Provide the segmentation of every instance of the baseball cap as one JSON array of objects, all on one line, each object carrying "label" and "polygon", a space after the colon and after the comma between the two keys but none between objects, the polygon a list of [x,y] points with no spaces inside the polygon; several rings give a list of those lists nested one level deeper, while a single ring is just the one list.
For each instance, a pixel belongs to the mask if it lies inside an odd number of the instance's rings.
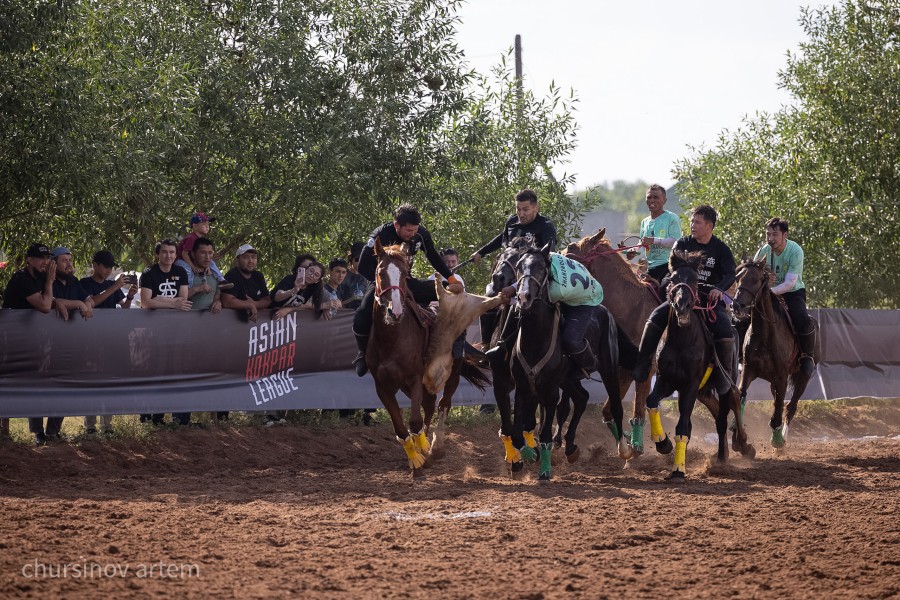
[{"label": "baseball cap", "polygon": [[258,251],[250,244],[244,244],[238,248],[236,254],[236,258],[248,252],[252,252],[258,254]]},{"label": "baseball cap", "polygon": [[93,258],[93,262],[104,266],[109,268],[118,267],[120,266],[115,262],[114,257],[112,253],[106,250],[103,250],[96,252]]},{"label": "baseball cap", "polygon": [[51,255],[49,248],[45,245],[40,243],[34,243],[27,249],[26,257],[47,257]]},{"label": "baseball cap", "polygon": [[190,223],[191,225],[203,222],[213,222],[217,218],[208,216],[206,213],[198,212],[193,214],[190,218]]},{"label": "baseball cap", "polygon": [[57,258],[62,255],[67,254],[73,254],[67,247],[60,246],[53,249],[51,253],[53,259]]}]

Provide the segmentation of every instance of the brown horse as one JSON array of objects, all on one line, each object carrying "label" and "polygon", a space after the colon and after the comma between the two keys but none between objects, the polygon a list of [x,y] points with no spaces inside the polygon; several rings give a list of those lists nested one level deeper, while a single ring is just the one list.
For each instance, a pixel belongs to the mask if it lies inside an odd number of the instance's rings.
[{"label": "brown horse", "polygon": [[[770,270],[766,267],[766,260],[753,261],[744,256],[737,270],[736,291],[734,306],[736,316],[750,319],[750,326],[745,337],[743,352],[743,366],[739,386],[742,406],[746,399],[747,389],[753,380],[759,378],[769,382],[774,399],[774,411],[769,423],[772,430],[771,445],[776,448],[783,448],[790,423],[796,411],[799,400],[806,388],[811,377],[804,374],[799,363],[801,351],[784,309],[775,310],[775,306],[779,301],[777,296],[771,292],[769,281]],[[792,387],[792,394],[783,419],[784,402],[789,381]],[[817,343],[813,358],[817,364],[820,360],[820,350]],[[819,322],[810,318],[817,332]]]},{"label": "brown horse", "polygon": [[[643,330],[649,316],[662,301],[654,291],[642,281],[629,263],[605,236],[605,228],[601,228],[597,233],[569,244],[566,250],[567,255],[585,264],[604,289],[604,304],[612,315],[617,325],[635,345],[639,345]],[[650,390],[650,382],[655,369],[655,363],[646,382],[635,384],[635,394],[630,442],[636,456],[644,452],[643,436],[646,419],[646,400]],[[623,398],[633,381],[631,370],[619,368],[620,394]],[[714,417],[718,412],[718,402],[714,397],[703,396],[698,399],[708,407]],[[604,420],[611,420],[612,414],[608,404],[603,407]]]},{"label": "brown horse", "polygon": [[[402,444],[415,478],[423,477],[422,469],[432,457],[434,442],[441,443],[437,438],[429,440],[428,435],[435,410],[436,395],[425,386],[424,377],[427,362],[452,365],[451,350],[452,342],[478,315],[479,302],[472,311],[472,303],[447,301],[446,317],[436,321],[433,313],[419,307],[407,286],[409,271],[409,254],[403,246],[384,247],[376,238],[375,251],[379,261],[376,268],[374,314],[371,336],[366,355],[366,360],[375,383],[377,394],[390,415],[398,439]],[[411,404],[408,426],[403,420],[403,414],[396,397],[397,390],[410,397]],[[432,391],[441,388],[453,370],[451,365],[442,376],[429,379]],[[460,365],[459,373],[478,386],[480,381],[466,369],[466,365]],[[444,286],[437,280],[435,285],[440,297]],[[450,394],[445,393],[444,397],[449,411]],[[465,321],[466,315],[473,312],[474,316]]]}]

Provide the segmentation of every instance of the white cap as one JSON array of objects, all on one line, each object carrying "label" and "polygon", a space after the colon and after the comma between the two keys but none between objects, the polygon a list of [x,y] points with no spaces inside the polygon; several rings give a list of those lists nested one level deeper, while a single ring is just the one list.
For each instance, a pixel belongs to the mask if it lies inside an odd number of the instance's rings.
[{"label": "white cap", "polygon": [[241,256],[247,252],[251,251],[255,253],[258,253],[256,249],[252,245],[248,244],[244,244],[237,249],[236,256],[237,257]]}]

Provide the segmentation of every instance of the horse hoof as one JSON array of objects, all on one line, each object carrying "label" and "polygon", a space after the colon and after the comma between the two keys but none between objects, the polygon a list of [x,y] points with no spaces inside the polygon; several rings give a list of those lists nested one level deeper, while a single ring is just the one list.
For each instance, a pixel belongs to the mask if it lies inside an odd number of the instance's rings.
[{"label": "horse hoof", "polygon": [[753,460],[756,456],[756,451],[754,446],[748,443],[747,446],[741,453],[743,457]]},{"label": "horse hoof", "polygon": [[621,459],[626,461],[632,458],[634,452],[630,445],[623,438],[618,445],[618,455]]},{"label": "horse hoof", "polygon": [[539,475],[539,482],[544,483],[548,483],[551,479],[551,473],[549,472],[541,472]]},{"label": "horse hoof", "polygon": [[424,466],[419,468],[414,468],[412,471],[412,476],[414,481],[422,481],[426,479],[426,475],[424,470]]},{"label": "horse hoof", "polygon": [[656,449],[658,453],[663,454],[669,454],[673,451],[674,447],[671,441],[667,436],[663,441],[655,443]]},{"label": "horse hoof", "polygon": [[521,461],[516,461],[518,462],[509,463],[509,469],[510,477],[514,479],[520,479],[525,475],[524,463]]},{"label": "horse hoof", "polygon": [[570,454],[567,449],[566,459],[569,464],[573,464],[577,462],[580,456],[580,448],[576,445]]},{"label": "horse hoof", "polygon": [[644,452],[644,446],[642,445],[639,446],[631,445],[632,453],[632,459],[640,457]]},{"label": "horse hoof", "polygon": [[665,479],[666,482],[676,484],[685,484],[685,473],[676,470],[669,474]]},{"label": "horse hoof", "polygon": [[438,446],[433,446],[432,449],[431,456],[433,459],[435,461],[443,459],[446,455],[446,450],[443,445]]},{"label": "horse hoof", "polygon": [[430,468],[433,464],[434,460],[434,456],[433,454],[429,454],[425,457],[425,461],[423,464],[422,468]]}]

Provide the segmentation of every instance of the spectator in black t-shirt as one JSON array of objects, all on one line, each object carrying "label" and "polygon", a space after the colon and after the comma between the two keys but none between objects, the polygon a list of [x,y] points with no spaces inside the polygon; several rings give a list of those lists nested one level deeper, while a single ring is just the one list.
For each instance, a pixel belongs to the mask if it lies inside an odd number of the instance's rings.
[{"label": "spectator in black t-shirt", "polygon": [[53,282],[53,291],[57,313],[65,320],[68,320],[69,312],[75,310],[80,311],[84,319],[93,318],[93,300],[74,275],[74,261],[71,251],[65,247],[57,247],[52,250],[52,257],[57,266],[55,278]]},{"label": "spectator in black t-shirt", "polygon": [[297,256],[292,272],[281,280],[275,287],[272,292],[273,307],[280,308],[275,314],[275,318],[281,318],[293,310],[313,310],[316,318],[323,317],[327,319],[331,318],[330,310],[333,306],[331,298],[324,288],[323,278],[325,267],[308,254]]},{"label": "spectator in black t-shirt", "polygon": [[[114,280],[109,278],[114,268],[119,267],[110,251],[102,250],[95,253],[92,262],[93,271],[91,275],[80,280],[82,287],[91,295],[95,308],[130,308],[133,300],[138,291],[137,277],[122,273]],[[121,289],[128,286],[127,296]]]},{"label": "spectator in black t-shirt", "polygon": [[[51,254],[48,247],[37,242],[28,248],[25,260],[25,267],[13,274],[5,289],[2,307],[5,309],[36,310],[48,314],[55,304],[52,287],[55,279],[57,264],[50,260]],[[29,431],[34,434],[36,443],[40,445],[45,443],[50,439],[58,439],[63,419],[58,417],[48,417],[46,433],[44,429],[43,417],[29,418]],[[4,419],[0,427],[7,436],[9,427],[8,419]]]},{"label": "spectator in black t-shirt", "polygon": [[259,309],[265,309],[270,307],[271,301],[264,276],[257,270],[258,254],[257,250],[250,244],[244,244],[238,248],[235,260],[236,266],[225,275],[225,280],[235,285],[230,289],[222,290],[222,303],[225,308],[241,310],[246,310],[249,320],[256,323]]}]

